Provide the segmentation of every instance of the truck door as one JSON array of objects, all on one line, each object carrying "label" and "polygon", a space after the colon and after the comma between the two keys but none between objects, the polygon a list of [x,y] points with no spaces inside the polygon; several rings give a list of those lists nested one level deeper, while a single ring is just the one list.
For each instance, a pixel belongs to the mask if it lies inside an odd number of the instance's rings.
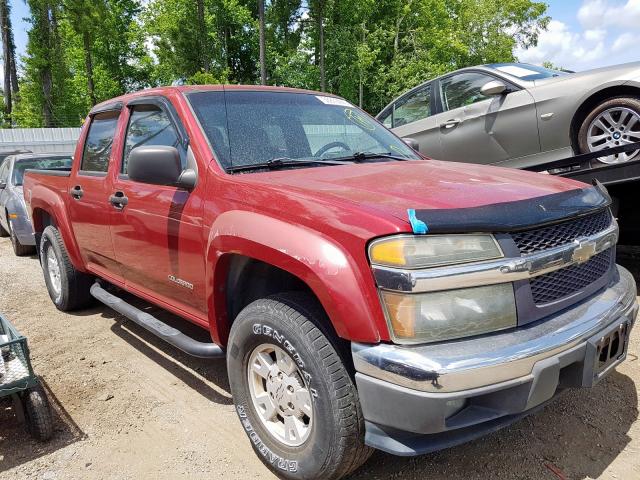
[{"label": "truck door", "polygon": [[126,286],[167,302],[193,315],[200,316],[206,311],[204,242],[201,222],[202,203],[197,193],[174,187],[146,184],[130,180],[127,175],[127,163],[130,152],[139,146],[158,145],[173,146],[179,150],[184,168],[189,161],[196,162],[187,146],[187,135],[170,101],[162,97],[136,99],[127,106],[127,128],[121,157],[120,170],[110,193],[115,198],[126,198],[126,205],[114,203],[111,207],[112,226],[111,233],[118,261],[124,273]]},{"label": "truck door", "polygon": [[75,152],[81,156],[74,162],[68,186],[68,209],[73,230],[85,264],[94,271],[117,282],[121,281],[121,272],[118,265],[110,235],[109,209],[110,205],[108,200],[112,187],[112,180],[109,175],[109,167],[113,152],[112,146],[115,138],[120,114],[119,110],[90,114],[86,135],[79,140],[84,144]]},{"label": "truck door", "polygon": [[472,163],[493,164],[505,162],[506,167],[510,160],[540,152],[536,108],[533,98],[527,90],[517,90],[501,96],[486,97],[480,91],[483,85],[498,78],[479,72],[464,72],[445,77],[439,81],[441,102],[444,112],[437,115],[441,136],[443,160],[458,161]]}]

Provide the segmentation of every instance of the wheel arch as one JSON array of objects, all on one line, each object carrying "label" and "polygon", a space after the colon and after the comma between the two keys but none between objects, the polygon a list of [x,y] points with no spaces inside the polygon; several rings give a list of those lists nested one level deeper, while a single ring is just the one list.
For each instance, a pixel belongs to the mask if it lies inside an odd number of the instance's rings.
[{"label": "wheel arch", "polygon": [[582,101],[573,116],[570,127],[570,135],[571,145],[575,153],[579,154],[579,145],[578,134],[583,121],[596,106],[606,100],[616,97],[627,96],[640,98],[640,85],[636,84],[623,84],[619,85],[608,86],[590,94],[585,98]]},{"label": "wheel arch", "polygon": [[[372,276],[368,280],[362,276],[362,272],[347,253],[329,239],[307,229],[256,213],[235,211],[222,214],[210,229],[207,258],[207,299],[212,337],[217,343],[226,344],[231,324],[241,308],[256,299],[285,291],[305,291],[317,299],[325,312],[337,337],[352,340],[375,342],[388,337],[383,313],[376,295]],[[368,289],[367,281],[372,283]]]},{"label": "wheel arch", "polygon": [[72,232],[70,224],[66,215],[57,211],[56,209],[46,205],[39,205],[37,206],[32,206],[31,217],[36,243],[36,248],[39,253],[42,234],[48,226],[52,226],[58,229],[68,253],[70,261],[77,270],[85,272],[85,269],[80,254],[79,249]]}]

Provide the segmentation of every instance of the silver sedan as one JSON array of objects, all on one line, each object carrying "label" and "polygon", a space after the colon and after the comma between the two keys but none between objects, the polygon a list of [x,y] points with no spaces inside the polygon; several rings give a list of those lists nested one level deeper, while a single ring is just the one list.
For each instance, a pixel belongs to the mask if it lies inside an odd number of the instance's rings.
[{"label": "silver sedan", "polygon": [[636,62],[578,73],[563,72],[526,64],[514,63],[492,64],[462,69],[422,84],[397,98],[377,115],[377,119],[401,137],[410,137],[417,141],[421,152],[431,157],[446,160],[500,165],[519,168],[535,166],[581,153],[603,151],[603,156],[593,161],[593,166],[626,162],[640,155],[638,151],[606,155],[608,148],[640,141],[640,62]]},{"label": "silver sedan", "polygon": [[23,194],[22,183],[25,170],[30,169],[52,169],[69,170],[71,166],[71,154],[21,154],[9,156],[0,163],[0,237],[10,236],[15,254],[19,256],[28,255],[34,251],[35,241],[33,230],[25,205]]}]

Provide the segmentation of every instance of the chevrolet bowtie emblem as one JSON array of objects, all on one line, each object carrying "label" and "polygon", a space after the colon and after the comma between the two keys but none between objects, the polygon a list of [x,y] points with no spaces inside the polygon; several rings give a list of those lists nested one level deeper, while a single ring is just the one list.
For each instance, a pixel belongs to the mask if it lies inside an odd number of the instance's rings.
[{"label": "chevrolet bowtie emblem", "polygon": [[585,241],[575,240],[576,247],[573,252],[572,257],[572,261],[579,263],[583,263],[587,261],[596,254],[596,241]]}]

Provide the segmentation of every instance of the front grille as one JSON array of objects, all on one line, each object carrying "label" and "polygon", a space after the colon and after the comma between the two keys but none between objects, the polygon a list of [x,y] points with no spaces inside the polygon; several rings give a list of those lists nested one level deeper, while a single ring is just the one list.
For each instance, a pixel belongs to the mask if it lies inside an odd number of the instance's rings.
[{"label": "front grille", "polygon": [[530,285],[535,305],[546,304],[569,296],[578,292],[599,279],[607,272],[611,265],[612,257],[612,250],[608,249],[596,255],[586,262],[582,264],[577,264],[542,275],[535,277],[530,280]]},{"label": "front grille", "polygon": [[606,229],[611,224],[612,218],[609,209],[605,209],[597,213],[557,224],[512,234],[513,239],[523,255],[533,253],[569,243],[573,242],[577,238],[592,235]]}]

